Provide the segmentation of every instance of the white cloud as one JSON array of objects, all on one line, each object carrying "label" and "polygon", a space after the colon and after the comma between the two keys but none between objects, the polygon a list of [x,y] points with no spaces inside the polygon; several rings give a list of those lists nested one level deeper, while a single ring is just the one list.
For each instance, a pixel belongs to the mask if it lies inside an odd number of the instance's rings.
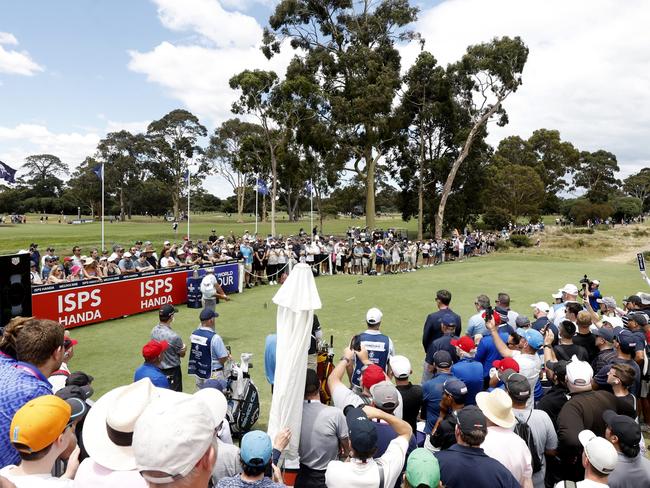
[{"label": "white cloud", "polygon": [[45,69],[35,62],[26,51],[18,51],[10,49],[5,49],[2,45],[18,45],[18,41],[12,33],[0,32],[0,73],[15,74],[20,75],[31,76]]},{"label": "white cloud", "polygon": [[106,133],[113,132],[117,132],[125,130],[134,134],[147,132],[146,130],[151,121],[141,121],[123,122],[108,120],[106,128]]},{"label": "white cloud", "polygon": [[[635,171],[650,161],[647,137],[650,127],[650,98],[646,92],[650,82],[650,32],[647,28],[647,20],[650,16],[650,3],[643,0],[618,1],[614,0],[528,0],[450,0],[422,12],[416,28],[427,40],[426,46],[443,65],[461,58],[468,45],[487,41],[498,36],[521,36],[530,49],[521,87],[506,103],[510,122],[505,128],[491,127],[490,141],[495,144],[504,137],[515,134],[527,137],[537,128],[559,129],[564,139],[584,150],[606,149],[617,155],[623,176]],[[411,46],[404,50],[405,65],[411,64],[417,55],[419,46]]]}]

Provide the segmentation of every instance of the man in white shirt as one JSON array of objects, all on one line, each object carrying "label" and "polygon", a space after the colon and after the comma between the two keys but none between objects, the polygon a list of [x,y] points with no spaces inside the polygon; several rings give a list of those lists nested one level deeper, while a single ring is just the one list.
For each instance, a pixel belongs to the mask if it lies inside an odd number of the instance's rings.
[{"label": "man in white shirt", "polygon": [[214,311],[216,307],[216,297],[217,293],[216,288],[217,280],[214,274],[214,268],[206,268],[206,273],[202,280],[200,285],[200,289],[202,293],[203,303],[204,308],[208,308]]},{"label": "man in white shirt", "polygon": [[[347,411],[346,419],[348,426],[351,450],[350,456],[346,462],[338,461],[332,461],[328,464],[325,475],[327,488],[376,488],[383,479],[383,486],[387,488],[394,486],[401,474],[412,432],[410,425],[404,421],[373,407],[366,406],[362,409],[358,408],[352,408]],[[385,453],[378,460],[372,457],[376,449],[377,437],[376,425],[372,419],[385,421],[394,429],[398,436],[391,441]]]},{"label": "man in white shirt", "polygon": [[566,314],[566,304],[569,302],[577,302],[578,295],[579,291],[576,285],[570,284],[566,284],[563,288],[559,289],[557,293],[561,294],[562,303],[558,308],[554,308],[549,314],[549,318],[553,323],[558,329],[561,323],[565,318]]},{"label": "man in white shirt", "polygon": [[[617,464],[618,459],[617,452],[613,445],[605,439],[597,436],[590,430],[584,430],[579,433],[579,439],[584,449],[582,456],[582,464],[585,469],[585,479],[574,484],[578,488],[607,488],[609,474],[613,472]],[[562,488],[566,486],[565,482],[561,481],[555,485],[555,488]]]}]

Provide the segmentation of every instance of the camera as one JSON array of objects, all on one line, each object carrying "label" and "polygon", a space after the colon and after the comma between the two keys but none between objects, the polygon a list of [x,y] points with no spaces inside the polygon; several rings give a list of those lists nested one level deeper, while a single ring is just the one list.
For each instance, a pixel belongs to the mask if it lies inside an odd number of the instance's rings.
[{"label": "camera", "polygon": [[485,310],[485,321],[486,323],[490,321],[493,315],[493,310],[491,306],[488,306]]},{"label": "camera", "polygon": [[582,288],[585,289],[587,289],[590,283],[590,281],[587,275],[585,274],[581,280],[578,282],[582,284]]}]

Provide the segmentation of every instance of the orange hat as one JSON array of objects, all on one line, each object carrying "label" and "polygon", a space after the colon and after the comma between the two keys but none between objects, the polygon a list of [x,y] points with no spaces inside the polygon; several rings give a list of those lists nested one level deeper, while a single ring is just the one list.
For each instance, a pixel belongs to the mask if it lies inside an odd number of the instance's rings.
[{"label": "orange hat", "polygon": [[56,440],[65,430],[70,420],[72,410],[70,405],[65,400],[53,395],[45,395],[31,400],[18,410],[12,420],[10,428],[10,439],[16,449],[21,452],[28,453],[38,452],[53,444]]}]

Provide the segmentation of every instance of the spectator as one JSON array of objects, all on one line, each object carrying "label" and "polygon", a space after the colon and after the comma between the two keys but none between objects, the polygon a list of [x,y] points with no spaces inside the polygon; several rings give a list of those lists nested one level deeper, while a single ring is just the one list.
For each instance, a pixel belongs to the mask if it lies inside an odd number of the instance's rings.
[{"label": "spectator", "polygon": [[427,450],[422,448],[418,448],[409,455],[405,471],[404,482],[401,488],[438,488],[440,485],[440,468],[437,459]]},{"label": "spectator", "polygon": [[558,340],[558,330],[556,326],[550,321],[548,316],[550,312],[550,305],[546,302],[541,301],[530,305],[533,309],[533,316],[535,319],[531,326],[536,330],[541,332],[546,327],[551,330],[552,330],[555,338],[553,345],[556,345]]},{"label": "spectator", "polygon": [[597,355],[591,363],[593,370],[597,372],[605,366],[613,361],[616,356],[616,352],[614,348],[614,331],[607,327],[602,327],[591,332],[596,337],[595,342],[596,347],[599,351]]},{"label": "spectator", "polygon": [[633,358],[641,368],[644,366],[644,353],[646,342],[646,336],[644,329],[648,324],[648,316],[641,312],[636,312],[627,314],[627,329],[633,334],[636,339],[636,346]]},{"label": "spectator", "polygon": [[[372,363],[378,365],[382,370],[387,371],[389,358],[395,354],[393,343],[389,336],[385,335],[380,332],[380,328],[383,315],[378,308],[372,308],[367,311],[366,316],[367,330],[354,338],[361,347],[368,351],[369,358]],[[351,366],[351,384],[360,392],[360,384],[361,372],[363,364],[355,354],[354,362]]]},{"label": "spectator", "polygon": [[546,467],[545,458],[556,456],[558,443],[556,431],[547,413],[542,410],[534,409],[528,409],[525,404],[532,393],[527,379],[522,374],[514,373],[505,382],[506,390],[512,401],[513,412],[518,424],[522,423],[528,425],[535,447],[535,452],[530,454],[537,456],[541,467],[537,472],[533,472],[533,487],[538,488],[544,488]]},{"label": "spectator", "polygon": [[30,261],[30,281],[32,285],[39,285],[43,284],[43,281],[39,272],[37,268],[37,266],[36,262],[32,261]]},{"label": "spectator", "polygon": [[424,432],[429,434],[438,420],[440,405],[443,395],[443,384],[450,379],[456,379],[451,373],[451,369],[452,363],[450,354],[446,351],[439,351],[433,356],[434,368],[434,372],[433,377],[422,385],[423,393],[423,401],[421,417],[426,420]]},{"label": "spectator", "polygon": [[598,371],[593,379],[592,385],[594,388],[612,390],[607,382],[607,376],[612,364],[619,363],[626,364],[632,367],[635,372],[634,384],[631,391],[634,395],[638,397],[640,388],[641,371],[638,365],[634,360],[634,355],[636,350],[637,338],[629,330],[623,329],[615,330],[614,343],[614,347],[616,351],[616,357],[607,365],[603,367]]},{"label": "spectator", "polygon": [[201,324],[197,329],[193,331],[190,337],[190,354],[188,366],[188,373],[196,377],[196,388],[200,389],[204,381],[210,378],[215,379],[225,379],[224,370],[224,365],[230,357],[230,355],[224,344],[222,338],[215,331],[215,318],[220,315],[211,308],[204,308],[200,313],[199,317]]},{"label": "spectator", "polygon": [[554,354],[553,361],[560,360],[569,361],[571,357],[575,355],[581,361],[590,361],[588,352],[584,347],[574,344],[574,337],[576,333],[576,325],[567,319],[561,322],[559,329],[559,343],[552,348]]},{"label": "spectator", "polygon": [[486,417],[477,406],[468,406],[457,412],[457,425],[455,430],[456,444],[447,449],[434,454],[440,465],[440,478],[444,486],[453,487],[462,487],[470,484],[474,488],[520,488],[520,484],[503,464],[487,455],[481,447],[486,437],[488,429]]},{"label": "spectator", "polygon": [[106,276],[116,276],[121,274],[121,271],[118,265],[118,257],[116,253],[112,253],[108,258],[108,263],[106,269]]},{"label": "spectator", "polygon": [[122,258],[119,262],[118,265],[122,274],[131,274],[137,272],[135,264],[132,259],[132,254],[128,251],[124,253]]},{"label": "spectator", "polygon": [[506,322],[513,328],[517,327],[516,322],[516,318],[520,315],[516,312],[510,309],[510,302],[511,300],[509,294],[504,292],[499,292],[495,301],[495,311],[501,315],[505,315],[507,318]]},{"label": "spectator", "polygon": [[81,267],[82,263],[81,250],[79,246],[74,246],[72,250],[73,255],[70,258],[71,263],[72,261],[72,265],[75,265]]},{"label": "spectator", "polygon": [[537,404],[537,408],[546,412],[551,420],[557,432],[557,418],[564,405],[568,400],[569,392],[566,382],[566,367],[569,361],[561,361],[553,362],[547,360],[545,364],[548,378],[552,383],[551,387]]},{"label": "spectator", "polygon": [[98,263],[91,257],[86,257],[83,261],[83,267],[82,269],[83,279],[91,280],[102,281],[98,267]]},{"label": "spectator", "polygon": [[18,463],[20,459],[18,452],[10,443],[10,422],[17,410],[29,401],[40,396],[52,394],[51,386],[47,379],[52,373],[60,368],[64,353],[64,331],[62,326],[57,322],[32,318],[14,318],[7,327],[3,336],[3,350],[11,349],[15,352],[18,363],[4,362],[0,365],[0,432],[0,467]]},{"label": "spectator", "polygon": [[[584,480],[575,485],[580,488],[587,487],[595,487],[599,485],[607,488],[609,474],[613,472],[617,464],[618,455],[615,448],[610,442],[588,430],[580,431],[579,438],[581,445],[584,449],[581,462],[584,472]],[[561,488],[567,484],[558,483],[555,488]]]},{"label": "spectator", "polygon": [[390,360],[390,366],[391,372],[395,380],[396,387],[403,400],[403,418],[411,427],[414,433],[417,431],[417,419],[423,404],[423,391],[421,385],[414,385],[410,382],[409,377],[413,373],[410,362],[405,356],[393,356]]},{"label": "spectator", "polygon": [[182,374],[180,364],[180,359],[186,355],[186,346],[180,337],[171,327],[177,310],[171,304],[166,304],[161,307],[159,311],[159,324],[152,328],[151,339],[159,341],[166,341],[169,346],[162,354],[160,367],[163,373],[167,376],[172,390],[182,392]]},{"label": "spectator", "polygon": [[549,319],[553,321],[554,325],[559,328],[560,323],[565,319],[566,313],[566,307],[568,303],[577,303],[577,301],[579,290],[574,284],[566,284],[564,287],[558,290],[559,295],[554,295],[554,297],[559,296],[561,300],[561,304],[555,309]]},{"label": "spectator", "polygon": [[455,430],[457,423],[457,413],[464,408],[468,390],[466,386],[462,381],[455,379],[450,379],[445,382],[443,386],[443,395],[440,404],[440,415],[432,431],[429,441],[430,445],[437,450],[442,450],[447,449],[456,443]]},{"label": "spectator", "polygon": [[425,357],[426,367],[431,374],[433,370],[433,355],[438,351],[443,350],[449,352],[453,362],[458,362],[458,357],[456,353],[456,347],[450,343],[458,337],[454,335],[456,325],[452,324],[441,323],[441,328],[443,335],[431,343]]},{"label": "spectator", "polygon": [[[18,488],[35,486],[42,487],[52,487],[71,488],[75,485],[73,479],[79,465],[79,452],[74,434],[73,421],[85,412],[82,402],[66,401],[53,395],[44,395],[29,401],[16,412],[11,421],[11,443],[20,456],[20,465],[7,465],[0,470],[0,474],[16,484]],[[68,458],[66,471],[60,479],[51,475],[56,459],[73,449]]]},{"label": "spectator", "polygon": [[[494,362],[503,358],[496,346],[491,334],[482,338],[477,347],[477,350],[474,358],[483,364],[484,387],[488,387],[490,376],[490,370]],[[510,332],[514,332],[512,328],[505,322],[501,322],[501,316],[497,314],[493,314],[494,320],[497,327],[498,334],[503,342],[509,342]]]},{"label": "spectator", "polygon": [[451,366],[451,374],[462,381],[466,385],[468,390],[465,402],[466,405],[474,405],[476,394],[483,390],[483,369],[482,364],[475,360],[473,356],[476,348],[473,340],[469,336],[464,336],[459,339],[451,341],[451,345],[455,347],[457,356],[461,359]]},{"label": "spectator", "polygon": [[150,271],[154,270],[154,266],[147,260],[147,256],[145,252],[141,252],[140,255],[134,264],[137,272],[143,272]]},{"label": "spectator", "polygon": [[[394,416],[397,408],[402,407],[401,402],[401,398],[395,386],[389,381],[381,381],[370,387],[371,402],[370,405],[383,411]],[[386,423],[379,421],[377,425],[377,433],[378,439],[375,452],[373,457],[378,458],[382,456],[393,439],[397,437],[397,433],[392,426]],[[416,448],[415,438],[411,437],[407,454]]]},{"label": "spectator", "polygon": [[[236,476],[222,479],[217,483],[217,488],[244,488],[252,486],[262,488],[280,488],[285,486],[282,482],[282,477],[279,468],[274,464],[272,464],[272,455],[275,448],[279,451],[283,450],[287,443],[289,436],[285,436],[286,442],[279,443],[282,433],[277,437],[275,445],[272,445],[271,440],[267,434],[261,431],[250,431],[244,435],[241,442],[240,457],[243,472]],[[271,464],[272,472],[272,479],[265,476],[265,471]]]},{"label": "spectator", "polygon": [[576,315],[576,321],[578,329],[576,334],[573,339],[573,343],[586,349],[589,357],[588,361],[591,363],[599,353],[595,343],[597,338],[592,334],[591,329],[592,324],[591,315],[586,311],[581,309],[580,304],[569,304],[567,311],[571,310],[575,307],[580,308]]},{"label": "spectator", "polygon": [[133,433],[133,452],[138,469],[151,488],[163,484],[169,488],[190,486],[203,487],[208,485],[217,454],[213,442],[215,431],[220,419],[215,419],[212,411],[203,399],[197,395],[192,396],[175,394],[165,401],[155,402],[148,405],[137,419]]},{"label": "spectator", "polygon": [[[513,411],[511,398],[504,390],[496,389],[488,393],[484,392],[479,393],[476,398],[477,404],[487,419],[488,432],[481,446],[486,454],[502,463],[513,475],[523,488],[532,487],[532,464],[531,453],[525,441],[511,430],[517,424]],[[514,374],[521,376],[518,372]],[[503,448],[508,445],[508,449]]]},{"label": "spectator", "polygon": [[142,355],[145,361],[141,366],[136,369],[133,381],[136,382],[144,378],[148,378],[154,386],[161,388],[169,389],[170,385],[166,375],[160,369],[163,353],[168,349],[169,345],[166,340],[161,341],[151,340],[142,347]]},{"label": "spectator", "polygon": [[493,367],[490,371],[490,382],[487,391],[490,391],[495,388],[505,389],[504,380],[513,372],[519,373],[519,365],[513,358],[505,358],[503,359],[494,361],[492,364]]},{"label": "spectator", "polygon": [[64,331],[64,353],[63,360],[58,370],[53,372],[48,378],[48,380],[52,386],[52,392],[55,393],[66,385],[66,381],[70,374],[70,370],[67,363],[74,357],[74,347],[78,344],[77,340],[70,337],[69,331]]},{"label": "spectator", "polygon": [[477,313],[471,316],[468,323],[466,334],[473,339],[478,335],[482,336],[490,334],[485,326],[485,310],[492,305],[491,304],[489,297],[483,294],[478,296],[477,296],[474,303]]},{"label": "spectator", "polygon": [[[349,432],[351,449],[349,462],[331,461],[326,469],[326,482],[328,488],[358,488],[370,486],[378,486],[383,478],[385,487],[394,487],[401,473],[412,434],[410,426],[405,422],[376,408],[367,406],[362,409],[358,408],[350,408],[346,415]],[[394,429],[398,436],[391,441],[385,453],[377,460],[373,459],[378,437],[374,419],[385,421]]]},{"label": "spectator", "polygon": [[611,488],[618,488],[650,486],[650,460],[646,459],[640,452],[640,444],[642,437],[639,425],[632,418],[622,415],[618,415],[612,410],[603,412],[603,419],[607,426],[605,437],[617,449],[618,461],[614,470],[609,476],[607,484]]},{"label": "spectator", "polygon": [[347,455],[349,448],[347,424],[342,410],[332,407],[323,405],[320,401],[320,382],[315,370],[307,369],[305,392],[305,401],[303,408],[299,448],[300,466],[294,486],[298,488],[325,487],[325,471],[329,462],[338,459],[339,451]]},{"label": "spectator", "polygon": [[[453,325],[455,335],[460,337],[461,331],[461,320],[460,316],[452,311],[449,307],[452,297],[450,292],[446,290],[439,290],[436,294],[436,303],[438,310],[428,315],[424,325],[423,332],[422,343],[425,353],[429,350],[431,343],[443,335],[442,326],[443,323]],[[422,383],[432,377],[425,365]]]},{"label": "spectator", "polygon": [[[613,393],[616,398],[617,408],[617,412],[628,416],[635,419],[637,418],[637,398],[630,392],[630,388],[633,387],[635,371],[627,364],[616,363],[611,365],[607,378],[608,385],[612,388]],[[644,426],[641,426],[642,431]]]},{"label": "spectator", "polygon": [[205,275],[201,281],[200,286],[203,302],[203,307],[208,308],[214,311],[216,308],[217,298],[217,294],[215,286],[217,285],[217,280],[214,274],[214,268],[205,268]]}]

